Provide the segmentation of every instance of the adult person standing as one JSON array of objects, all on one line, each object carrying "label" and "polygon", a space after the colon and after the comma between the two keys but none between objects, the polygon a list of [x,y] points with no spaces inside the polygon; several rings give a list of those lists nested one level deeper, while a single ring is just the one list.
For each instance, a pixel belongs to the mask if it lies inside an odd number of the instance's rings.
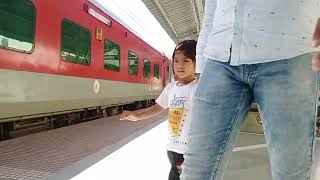
[{"label": "adult person standing", "polygon": [[206,0],[205,13],[197,47],[197,72],[202,74],[194,98],[193,113],[190,126],[189,136],[181,178],[183,180],[221,180],[234,144],[249,108],[254,98],[264,122],[263,124],[270,161],[273,180],[309,180],[311,175],[311,168],[314,157],[313,153],[315,145],[315,123],[318,82],[318,71],[320,67],[320,54],[317,48],[312,47],[313,40],[319,47],[319,30],[314,32],[315,26],[320,15],[320,0],[270,0],[266,1],[248,0]]}]

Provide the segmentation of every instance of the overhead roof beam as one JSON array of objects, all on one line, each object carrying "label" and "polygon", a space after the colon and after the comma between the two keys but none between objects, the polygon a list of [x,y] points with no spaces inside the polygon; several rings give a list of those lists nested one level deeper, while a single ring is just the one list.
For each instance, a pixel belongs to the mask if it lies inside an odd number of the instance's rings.
[{"label": "overhead roof beam", "polygon": [[202,19],[203,17],[204,9],[204,5],[202,0],[192,0],[193,8],[196,21],[197,30],[197,34],[198,36],[201,26]]},{"label": "overhead roof beam", "polygon": [[178,39],[179,37],[179,35],[173,25],[171,21],[167,15],[167,14],[164,9],[160,1],[158,0],[154,0],[154,1],[161,12],[163,16],[169,25],[172,30],[172,31],[175,35]]}]

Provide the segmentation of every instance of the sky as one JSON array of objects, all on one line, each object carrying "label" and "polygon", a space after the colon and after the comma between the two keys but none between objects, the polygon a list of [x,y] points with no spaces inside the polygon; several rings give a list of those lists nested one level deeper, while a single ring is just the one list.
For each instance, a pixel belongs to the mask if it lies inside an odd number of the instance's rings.
[{"label": "sky", "polygon": [[105,8],[121,19],[123,21],[122,24],[125,24],[131,28],[136,34],[153,47],[159,51],[164,53],[169,59],[172,55],[175,45],[173,41],[161,26],[152,14],[147,8],[141,0],[90,0],[90,1],[99,3]]}]

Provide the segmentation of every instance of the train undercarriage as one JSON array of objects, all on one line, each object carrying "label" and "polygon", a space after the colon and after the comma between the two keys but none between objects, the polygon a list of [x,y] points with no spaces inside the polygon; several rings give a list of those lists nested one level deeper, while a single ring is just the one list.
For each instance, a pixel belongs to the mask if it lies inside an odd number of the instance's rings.
[{"label": "train undercarriage", "polygon": [[[115,105],[111,106],[103,106],[87,108],[69,111],[53,113],[50,115],[40,115],[21,117],[13,121],[0,123],[0,141],[11,139],[23,136],[30,134],[41,132],[72,125],[96,119],[103,118],[120,114],[124,110],[137,110],[149,107],[155,104],[155,99],[149,99],[151,100],[136,101],[132,103],[128,104]],[[260,126],[263,122],[263,121],[258,112],[257,108],[254,103],[249,113],[253,116],[247,116],[247,118],[256,118],[253,121],[257,124],[254,126]],[[316,124],[316,136],[320,138],[320,113],[318,113]]]},{"label": "train undercarriage", "polygon": [[35,133],[46,131],[53,129],[64,127],[100,118],[103,118],[116,115],[122,113],[123,110],[136,110],[149,107],[155,104],[155,99],[149,99],[151,100],[136,101],[132,103],[128,104],[115,105],[111,106],[103,106],[80,109],[62,112],[58,112],[50,114],[42,114],[31,116],[20,117],[15,119],[8,122],[4,122],[0,123],[0,141],[11,139]]}]

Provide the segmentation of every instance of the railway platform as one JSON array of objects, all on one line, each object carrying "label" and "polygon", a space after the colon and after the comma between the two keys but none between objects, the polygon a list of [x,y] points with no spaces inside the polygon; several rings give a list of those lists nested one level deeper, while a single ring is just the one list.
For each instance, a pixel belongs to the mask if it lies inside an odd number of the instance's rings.
[{"label": "railway platform", "polygon": [[[166,156],[166,146],[168,126],[165,113],[160,116],[144,121],[135,122],[123,121],[119,121],[119,116],[114,116],[40,133],[26,136],[6,141],[0,142],[1,155],[0,156],[0,180],[40,180],[44,179],[53,180],[86,180],[90,179],[101,180],[125,180],[129,179],[138,180],[151,180],[162,180],[167,179],[170,165]],[[269,160],[265,142],[264,135],[260,133],[255,133],[241,132],[237,144],[233,151],[232,158],[225,175],[225,180],[271,180]],[[320,179],[320,142],[317,138],[315,169],[315,179]],[[246,125],[253,126],[254,122]]]},{"label": "railway platform", "polygon": [[162,122],[166,118],[162,114],[160,117],[152,118],[147,121],[132,122],[119,120],[119,116],[113,116],[106,118],[91,121],[35,134],[0,142],[0,180],[35,180],[46,179],[53,177],[61,171],[69,170],[69,174],[64,175],[63,179],[69,179],[99,161],[124,145],[152,128]]}]

